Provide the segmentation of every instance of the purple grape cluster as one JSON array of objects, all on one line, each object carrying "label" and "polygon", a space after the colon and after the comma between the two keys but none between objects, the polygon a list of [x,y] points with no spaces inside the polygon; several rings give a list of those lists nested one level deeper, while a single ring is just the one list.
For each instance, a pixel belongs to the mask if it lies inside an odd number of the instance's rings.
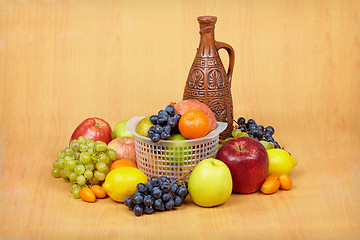
[{"label": "purple grape cluster", "polygon": [[133,211],[136,216],[140,216],[145,213],[146,214],[152,214],[156,211],[162,212],[167,210],[171,210],[176,207],[180,207],[183,203],[188,194],[187,181],[182,181],[173,178],[171,179],[165,176],[158,177],[153,177],[146,184],[142,183],[138,183],[136,188],[137,190],[133,197],[129,197],[124,200],[124,204]]},{"label": "purple grape cluster", "polygon": [[265,126],[256,124],[255,119],[250,119],[246,122],[245,118],[241,117],[237,120],[238,127],[241,131],[246,133],[249,135],[248,136],[260,141],[262,140],[273,143],[275,148],[281,148],[277,141],[276,142],[273,136],[275,132],[274,128],[271,126],[263,127]]},{"label": "purple grape cluster", "polygon": [[149,120],[156,126],[154,126],[150,127],[150,128],[147,135],[153,142],[158,142],[160,139],[165,140],[170,138],[172,134],[177,133],[178,131],[178,125],[181,115],[179,114],[175,114],[175,110],[174,106],[170,105],[169,105],[167,106],[166,106],[165,110],[160,110],[157,115],[152,115]]}]

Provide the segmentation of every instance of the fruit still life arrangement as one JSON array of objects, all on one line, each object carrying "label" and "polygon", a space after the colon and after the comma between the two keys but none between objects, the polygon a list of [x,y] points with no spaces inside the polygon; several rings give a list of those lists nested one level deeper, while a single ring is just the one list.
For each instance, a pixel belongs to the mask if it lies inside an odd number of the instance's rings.
[{"label": "fruit still life arrangement", "polygon": [[259,125],[252,119],[239,118],[234,124],[231,137],[219,141],[219,133],[225,129],[228,124],[217,122],[214,114],[206,104],[194,99],[189,99],[174,103],[170,103],[155,114],[120,121],[112,128],[105,120],[98,118],[89,118],[80,123],[71,136],[69,145],[57,153],[57,158],[53,163],[52,174],[53,178],[62,178],[71,183],[70,191],[73,197],[91,203],[103,198],[109,198],[128,207],[137,216],[176,209],[186,201],[191,201],[199,207],[215,207],[224,204],[232,194],[248,194],[255,193],[272,194],[280,190],[289,190],[293,187],[289,175],[298,162],[274,140],[275,129],[271,126]]}]

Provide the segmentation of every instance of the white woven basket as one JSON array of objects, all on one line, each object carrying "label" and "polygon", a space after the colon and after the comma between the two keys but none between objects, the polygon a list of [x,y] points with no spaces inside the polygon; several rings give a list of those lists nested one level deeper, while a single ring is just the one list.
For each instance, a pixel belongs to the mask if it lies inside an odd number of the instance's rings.
[{"label": "white woven basket", "polygon": [[217,128],[211,132],[206,136],[202,138],[179,141],[161,140],[158,142],[152,142],[149,137],[144,137],[136,133],[135,129],[139,121],[145,117],[133,117],[126,123],[126,129],[134,135],[137,163],[137,167],[145,173],[150,178],[154,176],[167,176],[171,178],[181,178],[188,179],[189,174],[200,161],[207,158],[213,158],[217,154],[219,139],[219,134],[226,129],[228,123],[222,122],[217,122]]}]

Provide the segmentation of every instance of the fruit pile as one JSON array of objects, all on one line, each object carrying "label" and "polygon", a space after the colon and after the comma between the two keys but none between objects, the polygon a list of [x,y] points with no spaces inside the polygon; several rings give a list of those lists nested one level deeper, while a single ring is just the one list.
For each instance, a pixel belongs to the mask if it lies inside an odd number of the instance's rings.
[{"label": "fruit pile", "polygon": [[134,214],[138,216],[142,215],[143,213],[150,214],[154,213],[156,211],[162,212],[166,210],[171,210],[175,207],[179,207],[183,204],[184,200],[188,194],[187,185],[187,181],[182,181],[178,179],[170,179],[164,175],[160,177],[153,177],[146,184],[142,183],[138,183],[136,187],[136,191],[134,195],[125,199],[124,203],[129,209],[133,210]]},{"label": "fruit pile", "polygon": [[[62,178],[72,183],[71,192],[74,198],[80,198],[87,202],[94,202],[98,199],[108,196],[113,200],[125,204],[137,216],[170,210],[181,206],[189,194],[194,203],[203,207],[214,207],[225,203],[232,193],[248,193],[261,192],[265,194],[271,194],[276,192],[280,189],[285,190],[291,189],[292,183],[289,176],[293,169],[297,165],[297,161],[275,141],[273,136],[276,130],[271,126],[257,125],[254,119],[250,119],[246,122],[245,118],[241,117],[232,133],[232,137],[221,142],[215,156],[202,160],[188,172],[189,182],[164,176],[156,176],[149,179],[144,172],[137,168],[134,135],[128,132],[125,126],[127,120],[119,122],[112,131],[110,125],[102,119],[96,118],[90,118],[83,121],[75,130],[71,137],[69,146],[59,151],[56,159],[53,163],[52,176],[56,178]],[[156,115],[151,115],[143,119],[137,124],[135,132],[156,142],[163,140],[172,150],[167,151],[165,159],[170,171],[184,165],[194,153],[192,148],[184,140],[204,137],[216,128],[215,116],[205,104],[192,99],[188,99],[180,102],[168,105]],[[154,154],[163,154],[164,147],[154,150]]]}]

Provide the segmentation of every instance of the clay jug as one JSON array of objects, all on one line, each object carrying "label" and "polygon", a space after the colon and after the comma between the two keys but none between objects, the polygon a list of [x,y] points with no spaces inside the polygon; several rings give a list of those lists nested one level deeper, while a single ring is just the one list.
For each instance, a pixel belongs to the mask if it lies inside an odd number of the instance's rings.
[{"label": "clay jug", "polygon": [[[200,25],[200,43],[197,49],[196,55],[190,70],[185,87],[184,92],[183,99],[195,99],[206,104],[213,111],[217,121],[222,122],[227,122],[228,126],[220,135],[220,139],[224,139],[231,136],[231,132],[233,128],[233,107],[231,91],[231,82],[234,65],[235,55],[233,48],[229,45],[225,43],[215,41],[214,30],[217,17],[213,16],[201,16],[197,18]],[[227,72],[226,72],[219,55],[218,50],[222,49],[222,48],[226,50],[229,56],[229,64]]]}]

